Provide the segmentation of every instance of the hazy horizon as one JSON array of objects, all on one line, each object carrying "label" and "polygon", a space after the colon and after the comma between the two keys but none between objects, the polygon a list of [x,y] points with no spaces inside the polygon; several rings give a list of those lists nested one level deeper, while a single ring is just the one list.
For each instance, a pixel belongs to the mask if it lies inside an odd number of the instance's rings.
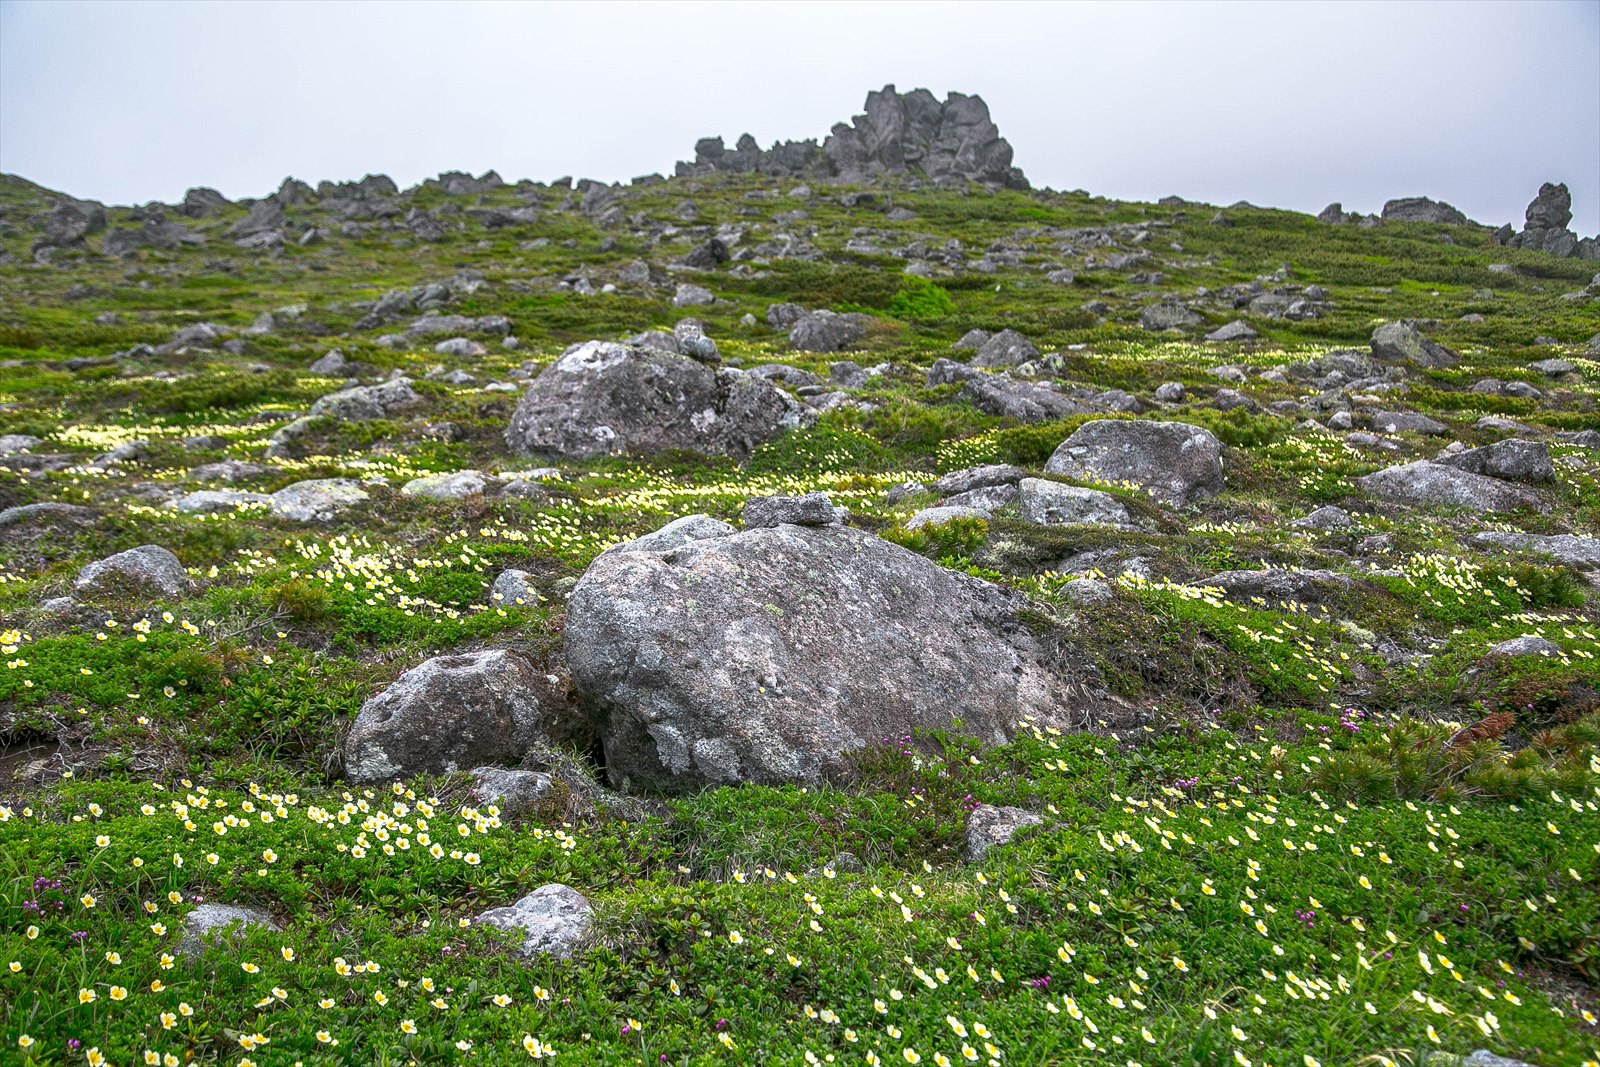
[{"label": "hazy horizon", "polygon": [[980,94],[1033,185],[1146,202],[1171,194],[1220,205],[1240,201],[1314,213],[1333,200],[1350,210],[1377,212],[1388,198],[1422,195],[1449,202],[1483,224],[1520,223],[1541,181],[1566,182],[1580,235],[1600,232],[1600,0],[1503,3],[1105,4],[452,4],[43,2],[0,0],[0,169],[78,197],[112,203],[177,202],[191,186],[213,186],[232,199],[267,196],[288,175],[314,183],[384,172],[406,187],[450,169],[548,181],[560,176],[624,182],[692,157],[696,138],[751,133],[760,142],[825,137],[831,126],[860,112],[866,93],[887,84]]}]

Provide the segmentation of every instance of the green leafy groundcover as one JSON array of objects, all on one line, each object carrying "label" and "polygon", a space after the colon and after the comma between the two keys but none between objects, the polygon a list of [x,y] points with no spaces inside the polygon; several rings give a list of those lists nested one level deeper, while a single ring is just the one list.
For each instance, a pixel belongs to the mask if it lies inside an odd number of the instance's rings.
[{"label": "green leafy groundcover", "polygon": [[[515,825],[494,810],[421,797],[415,791],[231,790],[194,782],[66,781],[31,804],[0,807],[0,904],[5,910],[0,1007],[8,1063],[289,1064],[514,1063],[543,1058],[582,1064],[838,1063],[1307,1065],[1413,1063],[1430,1053],[1487,1047],[1553,1065],[1600,1060],[1594,1015],[1573,990],[1600,968],[1600,757],[1584,749],[1572,790],[1517,801],[1338,800],[1313,788],[1324,762],[1397,733],[1412,748],[1415,728],[1348,717],[1341,735],[1290,746],[1245,743],[1225,730],[1120,744],[1114,738],[1041,732],[988,752],[946,736],[872,750],[850,789],[718,789],[641,823],[606,816],[571,825],[556,814]],[[523,963],[472,916],[554,881],[575,886],[597,906],[594,942],[570,960]],[[283,930],[251,930],[195,958],[176,954],[185,914],[202,902],[245,902],[269,908]],[[978,803],[1027,803],[1046,820],[972,866],[954,856],[967,810]]]}]

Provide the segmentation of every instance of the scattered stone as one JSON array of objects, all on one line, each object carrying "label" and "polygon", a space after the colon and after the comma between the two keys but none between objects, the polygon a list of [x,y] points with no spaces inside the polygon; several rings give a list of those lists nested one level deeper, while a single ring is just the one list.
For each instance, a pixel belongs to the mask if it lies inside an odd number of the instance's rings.
[{"label": "scattered stone", "polygon": [[177,943],[175,954],[181,956],[195,956],[227,937],[238,937],[251,928],[279,931],[280,927],[266,910],[256,906],[207,903],[196,907],[183,919],[184,933]]},{"label": "scattered stone", "polygon": [[269,511],[275,516],[299,522],[329,522],[349,508],[368,500],[369,496],[356,481],[348,479],[313,479],[294,483],[270,495],[268,503]]},{"label": "scattered stone", "polygon": [[715,303],[716,299],[713,293],[708,289],[702,286],[686,283],[680,283],[676,287],[672,301],[672,305],[678,308],[698,306],[708,306]]},{"label": "scattered stone", "polygon": [[1388,200],[1382,209],[1381,218],[1385,221],[1420,222],[1455,224],[1465,224],[1470,222],[1463,213],[1447,203],[1434,201],[1425,197],[1411,197]]},{"label": "scattered stone", "polygon": [[0,510],[0,529],[12,526],[28,524],[52,525],[59,523],[77,524],[94,522],[99,518],[100,512],[87,507],[55,502],[43,502],[16,506]]},{"label": "scattered stone", "polygon": [[499,573],[492,586],[490,598],[491,602],[510,606],[521,605],[530,606],[539,602],[540,596],[532,585],[533,577],[529,572],[513,568],[509,568]]},{"label": "scattered stone", "polygon": [[806,312],[791,325],[788,336],[790,346],[798,351],[819,352],[840,352],[864,336],[871,317],[861,314],[838,314],[825,310]]},{"label": "scattered stone", "polygon": [[485,911],[477,917],[477,922],[495,927],[520,938],[517,951],[520,956],[530,960],[545,956],[561,959],[570,958],[590,935],[593,925],[593,909],[585,897],[567,885],[553,883],[542,886],[509,906]]},{"label": "scattered stone", "polygon": [[1070,398],[1045,384],[1016,380],[1006,373],[990,375],[977,372],[966,380],[958,396],[981,411],[1001,418],[1013,418],[1025,423],[1035,423],[1054,420],[1071,415],[1092,413],[1094,409]]},{"label": "scattered stone", "polygon": [[1497,479],[1424,460],[1385,469],[1358,479],[1358,484],[1372,495],[1392,502],[1416,506],[1434,506],[1457,507],[1483,512],[1513,511],[1524,507],[1544,511],[1547,506],[1543,499],[1530,491]]},{"label": "scattered stone", "polygon": [[345,777],[352,782],[368,783],[426,773],[445,774],[487,764],[516,762],[533,746],[586,741],[589,728],[570,706],[558,677],[540,672],[530,660],[515,651],[488,649],[476,652],[435,657],[406,672],[380,694],[364,703],[344,743]]},{"label": "scattered stone", "polygon": [[1371,417],[1371,424],[1374,430],[1385,433],[1409,432],[1436,436],[1450,434],[1449,426],[1427,416],[1412,412],[1389,412],[1375,411]]},{"label": "scattered stone", "polygon": [[1561,657],[1564,653],[1560,646],[1542,637],[1534,635],[1524,635],[1495,644],[1489,648],[1487,654],[1491,656],[1514,657],[1540,656],[1545,657]]},{"label": "scattered stone", "polygon": [[737,532],[736,528],[727,523],[704,514],[692,514],[672,521],[659,529],[628,542],[624,542],[606,549],[606,553],[632,552],[664,552],[696,540],[719,538]]},{"label": "scattered stone", "polygon": [[569,599],[564,633],[570,671],[586,708],[602,726],[606,768],[613,782],[636,789],[677,791],[720,782],[817,783],[845,772],[850,750],[959,717],[976,736],[995,743],[1010,735],[1024,715],[1037,715],[1041,726],[1087,715],[1111,716],[1118,705],[1081,666],[1081,658],[1049,652],[1015,614],[1027,605],[1017,594],[949,570],[876,536],[846,527],[806,527],[787,524],[691,542],[665,552],[605,553],[591,565]]},{"label": "scattered stone", "polygon": [[992,518],[992,513],[987,510],[968,506],[952,505],[941,505],[922,509],[911,516],[903,525],[908,530],[913,530],[928,526],[939,526],[958,519],[978,519],[987,520]]},{"label": "scattered stone", "polygon": [[1430,340],[1412,322],[1391,322],[1378,327],[1372,336],[1371,349],[1374,356],[1380,360],[1408,362],[1421,368],[1434,369],[1452,366],[1459,362],[1459,357],[1452,351]]},{"label": "scattered stone", "polygon": [[1024,478],[1020,484],[1020,511],[1024,521],[1042,525],[1097,524],[1130,527],[1138,525],[1134,515],[1123,501],[1110,493],[1037,478]]},{"label": "scattered stone", "polygon": [[674,352],[592,340],[570,348],[530,384],[505,431],[512,452],[585,458],[621,453],[652,455],[676,448],[743,458],[759,445],[804,422],[799,405],[762,377],[727,368],[716,369]]},{"label": "scattered stone", "polygon": [[1186,397],[1186,388],[1181,382],[1166,382],[1157,387],[1154,394],[1156,400],[1163,403],[1181,403]]},{"label": "scattered stone", "polygon": [[1021,808],[981,804],[969,812],[962,856],[965,863],[981,863],[991,848],[1008,844],[1018,831],[1026,827],[1042,825],[1041,817]]},{"label": "scattered stone", "polygon": [[836,508],[824,492],[812,492],[798,497],[777,495],[752,498],[745,503],[743,510],[744,528],[748,530],[778,526],[785,523],[806,526],[834,526],[843,520],[842,509]]},{"label": "scattered stone", "polygon": [[1053,451],[1044,471],[1080,480],[1135,484],[1157,499],[1173,504],[1185,504],[1196,498],[1212,496],[1223,490],[1224,480],[1221,442],[1207,430],[1184,423],[1135,420],[1099,420],[1085,423]]},{"label": "scattered stone", "polygon": [[1549,556],[1569,565],[1582,569],[1600,568],[1600,538],[1569,535],[1536,535],[1489,531],[1473,535],[1469,540],[1477,548],[1496,547],[1506,549],[1518,549]]},{"label": "scattered stone", "polygon": [[1346,529],[1354,523],[1351,517],[1344,509],[1331,505],[1326,505],[1315,510],[1302,518],[1292,522],[1290,526],[1322,530],[1339,530]]},{"label": "scattered stone", "polygon": [[489,486],[488,478],[479,470],[463,470],[455,472],[429,475],[410,480],[401,489],[402,495],[438,501],[459,500],[471,496],[484,494]]},{"label": "scattered stone", "polygon": [[472,796],[479,806],[498,805],[502,816],[517,817],[530,814],[551,789],[552,779],[549,774],[537,771],[491,767],[479,767],[470,772],[473,779]]},{"label": "scattered stone", "polygon": [[73,585],[77,592],[101,596],[124,597],[151,595],[170,601],[179,599],[191,590],[192,584],[181,563],[169,550],[157,545],[144,545],[89,563],[80,570]]},{"label": "scattered stone", "polygon": [[319,397],[310,410],[310,418],[326,417],[341,421],[367,421],[386,418],[405,409],[421,403],[422,399],[411,386],[409,379],[400,377],[375,385],[354,387]]},{"label": "scattered stone", "polygon": [[1141,312],[1140,321],[1142,327],[1150,332],[1199,325],[1203,320],[1202,316],[1179,303],[1173,302],[1164,302],[1146,308]]},{"label": "scattered stone", "polygon": [[1499,441],[1487,446],[1462,451],[1439,459],[1440,463],[1473,473],[1511,481],[1534,483],[1555,482],[1555,470],[1547,445],[1541,442],[1533,442],[1513,438]]},{"label": "scattered stone", "polygon": [[4,457],[26,453],[42,442],[40,438],[23,434],[7,434],[0,437],[0,457]]},{"label": "scattered stone", "polygon": [[1037,358],[1041,353],[1025,336],[1014,330],[1006,329],[987,338],[978,348],[971,362],[974,367],[1009,367]]},{"label": "scattered stone", "polygon": [[174,509],[187,514],[206,514],[230,512],[247,507],[266,506],[270,499],[267,494],[225,489],[221,490],[201,490],[186,495],[174,501],[172,505]]},{"label": "scattered stone", "polygon": [[1223,326],[1205,336],[1205,340],[1213,342],[1226,342],[1255,340],[1259,338],[1259,333],[1246,323],[1239,321],[1234,321]]},{"label": "scattered stone", "polygon": [[1345,593],[1357,588],[1357,583],[1349,577],[1326,570],[1289,570],[1271,569],[1225,571],[1212,576],[1198,584],[1222,589],[1233,600],[1249,600],[1257,597],[1272,602],[1319,603],[1331,594]]}]

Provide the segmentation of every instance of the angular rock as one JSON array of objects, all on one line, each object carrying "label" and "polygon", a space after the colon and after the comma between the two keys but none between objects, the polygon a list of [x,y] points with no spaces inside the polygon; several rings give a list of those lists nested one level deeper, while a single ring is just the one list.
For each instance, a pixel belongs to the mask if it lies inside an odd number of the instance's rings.
[{"label": "angular rock", "polygon": [[126,597],[143,594],[155,596],[169,601],[179,599],[190,591],[192,584],[181,563],[169,550],[157,545],[143,545],[90,563],[80,570],[73,584],[77,592],[105,596]]},{"label": "angular rock", "polygon": [[1020,507],[1022,520],[1041,525],[1097,524],[1130,527],[1137,526],[1136,518],[1123,501],[1109,493],[1042,479],[1026,478],[1020,482]]},{"label": "angular rock", "polygon": [[569,706],[558,678],[541,672],[531,660],[512,650],[489,649],[429,659],[408,671],[361,708],[344,743],[345,778],[353,782],[377,782],[424,773],[445,774],[487,764],[517,762],[532,746],[587,742],[588,727]]},{"label": "angular rock", "polygon": [[536,604],[540,598],[532,583],[533,577],[529,572],[518,569],[509,568],[499,573],[491,586],[490,602],[511,606],[530,606]]},{"label": "angular rock", "polygon": [[341,421],[365,421],[386,418],[397,412],[421,403],[422,399],[412,388],[409,379],[400,377],[376,385],[360,386],[321,396],[310,409],[310,417],[326,417]]},{"label": "angular rock", "polygon": [[1411,197],[1388,200],[1382,209],[1381,218],[1386,221],[1422,222],[1455,224],[1465,224],[1469,221],[1463,213],[1447,203],[1434,201],[1425,197]]},{"label": "angular rock", "polygon": [[1291,526],[1310,529],[1327,530],[1346,529],[1354,523],[1348,512],[1333,505],[1327,505],[1316,509],[1302,518],[1292,522]]},{"label": "angular rock", "polygon": [[1247,324],[1241,321],[1234,321],[1223,326],[1205,336],[1205,340],[1215,342],[1225,342],[1255,340],[1259,338],[1259,333]]},{"label": "angular rock", "polygon": [[553,781],[549,774],[537,771],[491,767],[479,767],[471,772],[473,780],[472,797],[479,806],[498,805],[502,815],[515,817],[530,814],[550,790]]},{"label": "angular rock", "polygon": [[43,502],[33,504],[13,506],[0,511],[0,529],[16,525],[32,524],[53,525],[60,523],[77,524],[93,522],[99,518],[100,513],[92,508],[56,502]]},{"label": "angular rock", "polygon": [[851,750],[960,717],[974,734],[991,742],[1010,737],[1023,714],[1054,724],[1118,706],[1063,648],[1037,637],[1017,617],[1027,602],[1016,594],[946,569],[877,537],[846,527],[780,526],[692,542],[664,552],[607,553],[594,562],[569,598],[564,635],[569,669],[584,705],[601,729],[607,774],[630,788],[676,792],[718,782],[817,783],[845,772]]},{"label": "angular rock", "polygon": [[1413,412],[1390,412],[1376,411],[1371,416],[1371,424],[1374,430],[1385,433],[1409,432],[1436,436],[1449,434],[1450,430],[1448,426],[1427,416]]},{"label": "angular rock", "polygon": [[568,886],[553,883],[542,886],[509,906],[490,910],[479,915],[476,921],[505,931],[520,939],[517,948],[519,955],[529,960],[544,956],[562,959],[569,958],[589,936],[593,926],[592,907],[580,893]]},{"label": "angular rock", "polygon": [[994,368],[1014,366],[1039,357],[1039,350],[1029,339],[1015,330],[1005,329],[987,338],[978,348],[971,362],[973,366]]},{"label": "angular rock", "polygon": [[979,372],[966,380],[958,396],[987,414],[1003,418],[1013,418],[1026,423],[1037,423],[1063,418],[1070,415],[1093,413],[1095,409],[1078,402],[1043,384],[1013,379],[1007,374],[989,375]]},{"label": "angular rock", "polygon": [[1460,358],[1451,350],[1430,340],[1412,322],[1391,322],[1378,327],[1373,333],[1370,344],[1373,355],[1380,360],[1408,362],[1421,368],[1432,369],[1454,366]]},{"label": "angular rock", "polygon": [[1173,504],[1184,504],[1196,498],[1212,496],[1223,490],[1224,478],[1221,442],[1207,430],[1184,423],[1125,420],[1101,420],[1085,423],[1053,451],[1044,471],[1080,480],[1135,484],[1155,498]]},{"label": "angular rock", "polygon": [[981,863],[991,848],[1008,844],[1018,831],[1026,827],[1042,825],[1042,818],[1022,808],[981,804],[969,813],[965,834],[962,858],[967,863]]},{"label": "angular rock", "polygon": [[1440,458],[1439,462],[1465,471],[1511,481],[1533,483],[1547,483],[1555,481],[1555,469],[1546,444],[1518,439],[1506,439],[1483,447],[1471,449]]},{"label": "angular rock", "polygon": [[791,325],[788,336],[790,346],[798,351],[819,352],[840,352],[863,338],[871,317],[860,314],[838,314],[825,310],[806,312]]},{"label": "angular rock", "polygon": [[931,487],[934,492],[942,496],[949,496],[991,486],[1015,486],[1027,475],[1021,468],[1008,464],[985,464],[948,473],[936,480]]},{"label": "angular rock", "polygon": [[841,509],[836,508],[826,493],[812,492],[799,497],[778,495],[752,498],[745,503],[743,510],[743,523],[746,530],[773,527],[784,523],[805,526],[830,526],[842,521]]},{"label": "angular rock", "polygon": [[1220,588],[1233,600],[1238,601],[1259,598],[1272,602],[1319,603],[1331,594],[1343,593],[1357,588],[1357,583],[1349,577],[1328,570],[1290,570],[1270,568],[1261,570],[1238,570],[1219,573],[1197,584]]},{"label": "angular rock", "polygon": [[1202,316],[1179,303],[1164,302],[1145,308],[1140,314],[1140,324],[1145,330],[1156,331],[1194,326],[1200,324],[1203,320]]},{"label": "angular rock", "polygon": [[708,289],[704,287],[687,283],[681,283],[676,287],[672,301],[672,305],[678,308],[698,306],[707,306],[715,303],[716,299],[714,294]]},{"label": "angular rock", "polygon": [[621,453],[652,455],[671,450],[686,449],[744,459],[757,446],[802,423],[799,406],[764,378],[726,368],[714,369],[680,354],[595,340],[574,347],[539,374],[524,394],[505,433],[512,452],[586,458]]},{"label": "angular rock", "polygon": [[1512,511],[1519,508],[1548,509],[1543,499],[1530,491],[1497,479],[1424,460],[1384,469],[1357,480],[1364,490],[1381,499],[1414,506],[1438,506],[1459,507],[1482,512]]}]

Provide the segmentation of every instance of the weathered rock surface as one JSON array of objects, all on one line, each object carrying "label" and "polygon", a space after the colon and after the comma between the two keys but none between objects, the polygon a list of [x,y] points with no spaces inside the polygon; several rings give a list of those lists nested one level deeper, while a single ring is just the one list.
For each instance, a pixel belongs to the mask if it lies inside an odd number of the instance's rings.
[{"label": "weathered rock surface", "polygon": [[344,743],[345,775],[352,782],[372,782],[424,773],[450,773],[486,764],[514,762],[535,745],[586,741],[587,727],[571,709],[558,678],[541,673],[530,659],[514,651],[494,649],[428,659],[405,673],[380,694],[364,703]]},{"label": "weathered rock surface", "polygon": [[540,887],[511,905],[484,912],[477,917],[477,922],[495,927],[520,938],[517,948],[518,954],[527,959],[549,956],[557,958],[569,958],[588,937],[593,927],[593,910],[587,899],[570,887],[555,882]]},{"label": "weathered rock surface", "polygon": [[172,506],[175,510],[189,514],[209,514],[235,511],[241,507],[262,506],[267,505],[270,499],[267,494],[236,490],[201,490],[186,495],[174,501]]},{"label": "weathered rock surface", "polygon": [[837,524],[843,520],[842,509],[837,508],[825,493],[813,492],[798,497],[778,495],[752,498],[744,504],[743,519],[745,530],[766,528],[786,524],[809,526],[825,526]]},{"label": "weathered rock surface", "polygon": [[1560,646],[1545,638],[1535,635],[1525,635],[1499,642],[1489,648],[1487,654],[1491,656],[1512,657],[1526,657],[1530,656],[1551,657],[1561,656],[1563,652]]},{"label": "weathered rock surface", "polygon": [[1014,379],[1004,373],[996,375],[979,374],[966,379],[958,396],[985,413],[1004,418],[1014,418],[1022,422],[1033,423],[1048,421],[1074,414],[1089,414],[1095,409],[1078,402],[1043,384]]},{"label": "weathered rock surface", "polygon": [[1407,505],[1460,507],[1483,512],[1511,511],[1520,508],[1546,509],[1544,499],[1528,490],[1497,479],[1425,460],[1385,469],[1358,479],[1358,485],[1378,498]]},{"label": "weathered rock surface", "polygon": [[651,455],[678,448],[744,458],[757,446],[804,422],[799,406],[764,378],[727,368],[713,368],[691,358],[654,348],[593,341],[572,347],[529,385],[505,433],[512,452],[587,458],[619,453]]},{"label": "weathered rock surface", "polygon": [[549,774],[537,771],[491,767],[478,767],[471,772],[473,780],[472,797],[481,805],[498,805],[503,815],[516,816],[528,814],[550,791],[552,779]]},{"label": "weathered rock surface", "polygon": [[490,480],[479,470],[462,470],[453,472],[427,475],[410,480],[401,489],[402,495],[431,500],[457,500],[474,495],[482,495],[490,487]]},{"label": "weathered rock surface", "polygon": [[839,314],[825,310],[809,311],[796,319],[790,327],[788,337],[790,346],[798,351],[817,352],[833,352],[842,351],[865,336],[870,317],[862,314]]},{"label": "weathered rock surface", "polygon": [[1555,481],[1555,470],[1547,445],[1542,442],[1535,442],[1512,438],[1484,446],[1441,457],[1438,462],[1458,469],[1505,480],[1532,483],[1549,483]]},{"label": "weathered rock surface", "polygon": [[1521,550],[1549,556],[1569,565],[1582,569],[1600,568],[1600,538],[1571,535],[1539,535],[1494,531],[1487,531],[1473,535],[1469,542],[1479,548],[1497,547],[1506,549]]},{"label": "weathered rock surface", "polygon": [[943,525],[957,519],[980,519],[987,520],[993,516],[989,510],[962,505],[941,505],[922,509],[909,517],[903,525],[907,530],[913,530],[928,526]]},{"label": "weathered rock surface", "polygon": [[74,582],[75,591],[94,595],[125,597],[143,594],[170,600],[178,599],[190,591],[192,584],[176,556],[164,547],[153,545],[143,545],[90,563],[80,570]]},{"label": "weathered rock surface", "polygon": [[365,421],[384,418],[420,403],[422,398],[412,388],[409,379],[397,378],[375,385],[359,386],[322,396],[315,402],[310,410],[311,417],[327,417],[342,421]]},{"label": "weathered rock surface", "polygon": [[1273,568],[1261,570],[1238,570],[1221,572],[1197,584],[1220,588],[1234,601],[1258,598],[1274,603],[1288,601],[1304,603],[1319,603],[1329,595],[1350,591],[1358,586],[1350,577],[1326,570],[1288,570]]},{"label": "weathered rock surface", "polygon": [[1028,338],[1013,329],[1005,329],[989,337],[980,344],[971,362],[975,366],[992,368],[1015,366],[1039,356],[1039,350]]},{"label": "weathered rock surface", "polygon": [[1469,221],[1463,213],[1447,203],[1434,201],[1425,197],[1407,197],[1388,200],[1383,207],[1380,217],[1386,221],[1421,222],[1456,224],[1465,224]]},{"label": "weathered rock surface", "polygon": [[601,732],[608,775],[634,788],[674,791],[727,782],[818,782],[845,771],[849,751],[916,728],[946,725],[956,716],[985,741],[1008,738],[1023,714],[1054,722],[1117,706],[1101,687],[1019,622],[1017,595],[945,569],[881,539],[849,528],[785,525],[690,542],[668,551],[608,553],[596,559],[569,598],[565,629],[567,661],[580,698]]},{"label": "weathered rock surface", "polygon": [[1422,368],[1433,369],[1452,366],[1459,362],[1459,357],[1452,351],[1426,337],[1413,322],[1394,322],[1382,325],[1375,330],[1371,339],[1371,349],[1374,356],[1380,360],[1408,362]]},{"label": "weathered rock surface", "polygon": [[13,506],[0,511],[0,528],[28,524],[51,525],[63,523],[80,524],[96,521],[100,513],[92,508],[56,502],[42,502],[33,504]]},{"label": "weathered rock surface", "polygon": [[294,483],[270,495],[268,503],[269,510],[274,516],[301,522],[328,522],[345,510],[369,499],[369,494],[355,481],[348,479],[314,479]]},{"label": "weathered rock surface", "polygon": [[1099,420],[1084,424],[1056,449],[1045,466],[1046,472],[1076,479],[1135,484],[1155,498],[1172,504],[1183,504],[1197,498],[1211,496],[1223,490],[1224,480],[1221,442],[1207,430],[1184,423],[1135,420]]},{"label": "weathered rock surface", "polygon": [[1098,524],[1131,527],[1137,525],[1135,516],[1125,503],[1114,495],[1102,491],[1069,485],[1044,479],[1026,478],[1021,481],[1019,503],[1021,516],[1025,521],[1043,525]]},{"label": "weathered rock surface", "polygon": [[981,863],[991,848],[1008,844],[1018,831],[1026,827],[1041,825],[1042,821],[1039,816],[1022,808],[981,804],[969,813],[965,834],[962,858],[967,863]]},{"label": "weathered rock surface", "polygon": [[258,928],[276,931],[282,929],[266,910],[256,906],[207,903],[195,907],[183,920],[184,932],[177,944],[175,954],[182,956],[194,955],[230,936],[238,937],[248,928]]}]

